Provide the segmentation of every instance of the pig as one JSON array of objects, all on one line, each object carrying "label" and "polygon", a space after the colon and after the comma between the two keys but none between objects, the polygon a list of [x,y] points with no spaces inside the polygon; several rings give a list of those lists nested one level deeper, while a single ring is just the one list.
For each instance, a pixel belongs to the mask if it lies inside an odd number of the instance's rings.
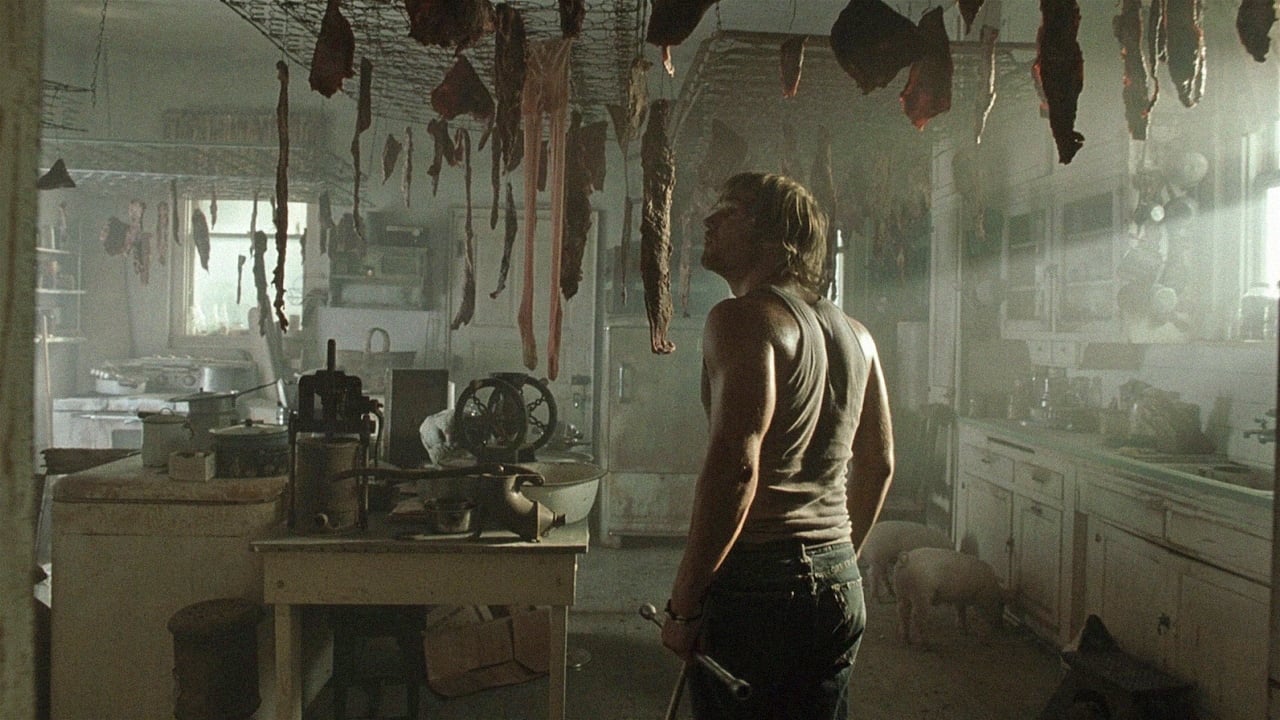
[{"label": "pig", "polygon": [[951,548],[952,544],[943,532],[919,523],[907,521],[879,521],[872,527],[859,552],[859,562],[867,567],[867,580],[871,588],[873,600],[884,602],[886,594],[892,596],[891,573],[900,553],[922,547]]},{"label": "pig", "polygon": [[934,548],[918,548],[899,555],[893,579],[902,640],[909,645],[917,639],[923,647],[928,645],[923,631],[931,606],[943,603],[954,605],[957,611],[959,628],[968,633],[967,610],[971,605],[977,609],[987,628],[982,636],[984,640],[988,634],[1000,627],[1004,605],[1012,598],[1000,586],[991,566],[976,557],[950,549]]}]

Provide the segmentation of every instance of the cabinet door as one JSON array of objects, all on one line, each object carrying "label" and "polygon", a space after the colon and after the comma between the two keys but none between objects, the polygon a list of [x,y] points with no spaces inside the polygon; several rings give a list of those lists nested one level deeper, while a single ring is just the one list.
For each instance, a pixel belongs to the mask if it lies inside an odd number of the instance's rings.
[{"label": "cabinet door", "polygon": [[1061,511],[1021,495],[1014,495],[1014,529],[1013,558],[1015,585],[1022,608],[1032,620],[1045,629],[1055,633],[1060,623],[1060,606],[1062,539],[1063,531]]},{"label": "cabinet door", "polygon": [[1202,564],[1186,561],[1186,571],[1179,576],[1173,652],[1171,670],[1177,676],[1195,679],[1201,708],[1219,720],[1250,720],[1266,716],[1268,607],[1268,588]]},{"label": "cabinet door", "polygon": [[966,474],[962,478],[962,489],[966,495],[963,532],[960,547],[967,552],[976,552],[977,557],[991,565],[1002,587],[1010,587],[1011,574],[1012,514],[1012,492],[975,476]]},{"label": "cabinet door", "polygon": [[1124,650],[1138,658],[1153,664],[1163,665],[1165,637],[1171,632],[1174,612],[1169,596],[1176,578],[1170,566],[1170,555],[1166,550],[1106,523],[1091,518],[1089,524],[1090,541],[1087,553],[1087,569],[1088,613],[1099,616],[1113,636]]}]

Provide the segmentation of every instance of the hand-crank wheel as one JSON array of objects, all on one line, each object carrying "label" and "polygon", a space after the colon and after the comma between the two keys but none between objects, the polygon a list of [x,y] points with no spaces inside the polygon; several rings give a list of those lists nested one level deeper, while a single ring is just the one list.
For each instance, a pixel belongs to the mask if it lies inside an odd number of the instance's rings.
[{"label": "hand-crank wheel", "polygon": [[453,428],[457,444],[478,456],[493,451],[505,451],[514,454],[523,446],[528,425],[524,401],[520,391],[510,383],[496,377],[473,380],[459,397],[454,417]]},{"label": "hand-crank wheel", "polygon": [[494,373],[493,377],[503,380],[518,390],[521,396],[526,417],[527,426],[526,441],[524,447],[529,451],[537,450],[545,445],[551,438],[557,426],[558,417],[557,406],[550,390],[545,382],[523,373]]}]

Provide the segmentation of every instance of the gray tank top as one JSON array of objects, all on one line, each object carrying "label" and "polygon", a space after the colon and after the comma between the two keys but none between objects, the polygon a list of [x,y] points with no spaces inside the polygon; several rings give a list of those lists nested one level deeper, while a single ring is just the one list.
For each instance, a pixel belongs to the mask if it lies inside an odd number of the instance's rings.
[{"label": "gray tank top", "polygon": [[798,297],[771,285],[761,291],[771,291],[786,304],[799,323],[800,333],[794,370],[789,377],[778,378],[777,401],[770,427],[762,441],[759,483],[738,541],[753,544],[784,540],[800,540],[810,544],[849,538],[851,528],[846,502],[847,473],[867,382],[870,358],[843,312],[825,297],[811,306]]}]

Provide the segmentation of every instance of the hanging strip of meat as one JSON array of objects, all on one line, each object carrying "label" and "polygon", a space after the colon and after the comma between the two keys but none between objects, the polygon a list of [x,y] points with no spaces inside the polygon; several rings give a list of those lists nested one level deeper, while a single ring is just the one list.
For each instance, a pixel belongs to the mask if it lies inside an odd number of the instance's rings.
[{"label": "hanging strip of meat", "polygon": [[953,70],[949,39],[946,32],[943,16],[943,8],[939,6],[926,12],[922,17],[919,24],[920,37],[924,53],[911,67],[907,83],[899,97],[904,111],[917,130],[922,130],[930,119],[950,109],[951,105]]},{"label": "hanging strip of meat", "polygon": [[382,166],[383,176],[382,181],[384,185],[393,173],[397,161],[402,148],[401,143],[392,135],[389,133],[384,143],[382,155]]},{"label": "hanging strip of meat", "polygon": [[959,0],[959,5],[960,13],[964,21],[964,33],[967,35],[971,30],[972,24],[975,19],[978,12],[983,4],[984,0]]},{"label": "hanging strip of meat", "polygon": [[830,42],[832,51],[843,70],[853,78],[864,94],[885,86],[904,68],[918,60],[922,52],[917,26],[881,0],[852,0],[837,18],[831,29]]},{"label": "hanging strip of meat", "polygon": [[491,299],[496,299],[506,287],[506,280],[509,272],[511,255],[518,230],[518,218],[511,183],[506,182],[506,206],[504,216],[504,246],[496,289],[490,293]]},{"label": "hanging strip of meat", "polygon": [[135,199],[130,202],[129,207],[130,228],[129,233],[132,239],[126,243],[131,251],[134,269],[139,278],[141,285],[149,285],[150,256],[150,246],[151,236],[143,231],[143,225],[146,206],[144,202]]},{"label": "hanging strip of meat", "polygon": [[644,124],[648,106],[647,91],[647,74],[652,64],[642,56],[637,56],[631,63],[627,87],[625,105],[605,105],[612,119],[618,143],[625,159],[627,145],[633,140],[639,137]]},{"label": "hanging strip of meat", "polygon": [[645,38],[647,42],[661,48],[663,65],[669,75],[674,75],[675,69],[671,62],[669,48],[683,43],[697,26],[707,10],[720,0],[653,0]]},{"label": "hanging strip of meat", "polygon": [[670,288],[671,283],[670,260],[672,251],[671,234],[671,207],[675,181],[675,156],[666,126],[672,103],[664,98],[651,102],[646,129],[641,139],[641,156],[644,193],[640,229],[641,236],[640,269],[644,286],[645,307],[651,329],[651,351],[657,354],[669,354],[676,348],[667,335],[673,312]]},{"label": "hanging strip of meat", "polygon": [[984,24],[980,30],[979,92],[976,94],[975,143],[980,144],[985,127],[996,98],[996,44],[999,34],[999,28]]},{"label": "hanging strip of meat", "polygon": [[209,210],[209,223],[211,228],[216,226],[218,210],[217,195],[216,183],[211,188],[211,196]]},{"label": "hanging strip of meat", "polygon": [[696,221],[695,214],[695,205],[691,204],[681,217],[681,245],[680,260],[677,271],[681,317],[690,317],[689,305],[691,289],[691,275],[693,248],[693,226]]},{"label": "hanging strip of meat", "polygon": [[192,241],[196,248],[202,269],[208,272],[208,263],[210,251],[210,245],[209,230],[206,218],[203,212],[198,207],[192,212],[191,229]]},{"label": "hanging strip of meat", "polygon": [[794,97],[798,91],[804,57],[804,47],[807,36],[799,35],[788,39],[782,42],[780,49],[780,75],[782,87],[782,97],[787,98]]},{"label": "hanging strip of meat", "polygon": [[494,77],[496,100],[496,124],[497,140],[495,144],[501,146],[502,162],[505,172],[511,172],[518,166],[523,155],[523,139],[520,134],[521,98],[526,72],[525,52],[526,48],[526,37],[523,18],[519,10],[503,2],[495,7],[495,28]]},{"label": "hanging strip of meat", "polygon": [[[551,269],[552,274],[551,293],[553,300],[549,315],[554,328],[559,320],[559,266],[562,243],[564,156],[564,141],[567,130],[569,40],[549,40],[529,44],[526,58],[527,70],[522,96],[522,118],[524,126],[524,147],[537,148],[541,143],[543,114],[550,114],[552,182],[551,221],[552,246]],[[533,333],[534,260],[537,220],[537,189],[542,160],[539,152],[527,153],[524,164],[525,251],[522,296],[517,318],[521,336],[523,361],[527,369],[535,369],[538,363],[536,342]],[[552,352],[558,350],[558,333],[552,332],[552,341],[557,348],[548,348],[548,377],[553,379],[559,365],[552,367]]]},{"label": "hanging strip of meat", "polygon": [[708,146],[696,173],[700,186],[704,188],[718,189],[726,179],[735,174],[748,162],[750,149],[746,140],[726,123],[718,118],[712,118]]},{"label": "hanging strip of meat", "polygon": [[179,212],[177,185],[176,180],[170,180],[170,199],[172,211],[172,238],[175,243],[181,245],[181,230]]},{"label": "hanging strip of meat", "polygon": [[1141,0],[1122,0],[1121,12],[1113,20],[1113,32],[1119,43],[1124,71],[1122,97],[1126,113],[1126,121],[1131,139],[1146,140],[1150,112],[1157,98],[1158,90],[1152,68],[1143,49],[1143,24]]},{"label": "hanging strip of meat", "polygon": [[155,235],[156,239],[157,259],[160,265],[163,266],[167,264],[167,246],[169,239],[170,215],[168,202],[162,201],[157,204],[156,211],[156,230]]},{"label": "hanging strip of meat", "polygon": [[1068,164],[1084,143],[1084,136],[1074,129],[1078,99],[1083,87],[1083,56],[1077,40],[1080,18],[1077,0],[1040,0],[1042,21],[1037,38],[1038,51],[1034,65],[1038,70],[1048,107],[1050,127],[1057,146],[1059,163]]},{"label": "hanging strip of meat", "polygon": [[270,327],[271,317],[270,307],[271,303],[268,291],[268,285],[265,266],[265,255],[269,241],[268,235],[261,231],[257,231],[253,233],[252,248],[253,265],[252,269],[259,313],[259,334],[265,336]]},{"label": "hanging strip of meat", "polygon": [[1270,46],[1269,32],[1277,17],[1273,0],[1242,0],[1236,16],[1236,26],[1238,37],[1249,54],[1258,62],[1264,62]]},{"label": "hanging strip of meat", "polygon": [[329,97],[342,88],[343,80],[354,76],[353,62],[354,58],[355,38],[351,25],[340,11],[340,0],[328,0],[311,61],[309,80],[310,87],[325,97]]},{"label": "hanging strip of meat", "polygon": [[437,87],[431,91],[431,107],[445,120],[452,120],[463,114],[468,114],[479,121],[488,121],[494,114],[494,101],[489,91],[467,58],[460,55]]},{"label": "hanging strip of meat", "polygon": [[410,26],[409,35],[422,44],[450,48],[460,52],[474,44],[493,29],[493,8],[488,0],[404,0]]},{"label": "hanging strip of meat", "polygon": [[563,37],[568,38],[576,37],[581,32],[586,10],[584,0],[559,0],[559,12],[560,26]]},{"label": "hanging strip of meat", "polygon": [[405,145],[405,159],[402,178],[401,189],[406,209],[411,207],[411,189],[413,166],[412,160],[414,147],[413,139],[412,126],[407,125],[405,129],[406,140]]},{"label": "hanging strip of meat", "polygon": [[463,157],[465,194],[466,198],[464,280],[463,295],[458,309],[450,325],[452,331],[470,323],[473,318],[476,304],[475,247],[472,217],[471,174],[471,147],[469,134],[464,127],[458,131],[460,151]]},{"label": "hanging strip of meat", "polygon": [[[277,61],[277,67],[280,89],[277,110],[277,126],[279,138],[279,152],[276,172],[274,221],[276,230],[275,237],[277,260],[272,279],[276,289],[274,304],[276,319],[282,332],[287,332],[288,320],[284,311],[285,283],[284,272],[287,248],[288,230],[288,162],[290,145],[288,127],[288,86],[289,76],[288,65],[283,61]],[[361,83],[363,91],[364,82],[363,66]]]},{"label": "hanging strip of meat", "polygon": [[580,112],[572,111],[566,146],[566,171],[564,179],[564,243],[561,262],[559,287],[565,299],[570,299],[577,293],[581,277],[581,266],[591,222],[590,195],[592,191],[592,180],[587,157],[590,150],[586,147]]},{"label": "hanging strip of meat", "polygon": [[491,147],[491,158],[490,177],[492,192],[492,199],[489,224],[491,230],[496,229],[498,219],[501,196],[500,194],[502,169],[501,139],[495,137]]},{"label": "hanging strip of meat", "polygon": [[432,195],[435,196],[438,189],[439,178],[444,161],[454,155],[454,149],[452,140],[449,134],[448,125],[446,121],[438,119],[434,119],[428,122],[427,129],[433,140],[433,160],[427,171],[432,180]]},{"label": "hanging strip of meat", "polygon": [[238,306],[242,301],[242,285],[243,267],[247,259],[245,255],[238,255],[237,260],[236,298],[235,302]]},{"label": "hanging strip of meat", "polygon": [[371,126],[372,119],[371,104],[371,82],[372,62],[366,57],[362,57],[360,66],[359,89],[357,104],[357,117],[350,149],[353,161],[353,191],[352,212],[354,232],[355,248],[348,248],[360,256],[364,255],[366,244],[362,219],[360,215],[360,188],[361,182],[360,157],[361,153],[360,142],[360,135]]},{"label": "hanging strip of meat", "polygon": [[1206,56],[1203,25],[1204,13],[1203,0],[1165,0],[1168,56],[1167,67],[1180,101],[1186,108],[1195,107],[1203,93],[1206,71]]}]

